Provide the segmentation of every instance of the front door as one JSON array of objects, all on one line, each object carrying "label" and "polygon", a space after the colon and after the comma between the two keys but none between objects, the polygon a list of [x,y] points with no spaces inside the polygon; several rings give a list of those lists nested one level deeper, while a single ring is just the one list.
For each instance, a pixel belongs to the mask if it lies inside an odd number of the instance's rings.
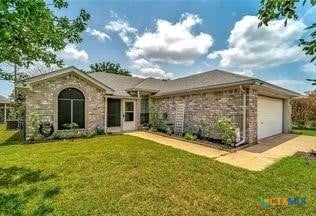
[{"label": "front door", "polygon": [[124,100],[123,105],[123,131],[135,130],[136,129],[135,112],[135,101],[128,100]]}]

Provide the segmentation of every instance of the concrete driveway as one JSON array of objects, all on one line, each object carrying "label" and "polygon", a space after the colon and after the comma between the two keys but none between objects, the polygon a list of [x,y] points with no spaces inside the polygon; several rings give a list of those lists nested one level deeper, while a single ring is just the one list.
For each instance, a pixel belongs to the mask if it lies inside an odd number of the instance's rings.
[{"label": "concrete driveway", "polygon": [[256,145],[243,149],[233,153],[218,149],[204,146],[172,138],[146,132],[138,131],[136,132],[131,132],[126,134],[150,140],[165,145],[180,149],[195,154],[214,159],[221,162],[253,171],[260,171],[271,165],[283,157],[294,155],[297,151],[308,152],[313,149],[316,150],[316,137],[300,135],[284,134],[268,139],[262,140]]}]

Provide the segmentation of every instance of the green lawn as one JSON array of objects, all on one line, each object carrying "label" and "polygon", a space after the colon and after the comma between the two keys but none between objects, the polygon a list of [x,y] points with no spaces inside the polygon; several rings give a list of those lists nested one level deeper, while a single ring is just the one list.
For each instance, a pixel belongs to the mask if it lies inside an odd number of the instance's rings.
[{"label": "green lawn", "polygon": [[311,136],[316,136],[316,129],[293,129],[293,132],[299,134]]},{"label": "green lawn", "polygon": [[[11,136],[0,127],[0,215],[43,215],[51,213],[55,215],[152,215],[261,215],[269,214],[282,215],[311,215],[316,212],[316,162],[299,157],[286,158],[265,170],[261,172],[253,172],[241,169],[212,160],[135,137],[123,135],[95,137],[97,138],[34,144],[19,144],[6,141]],[[257,202],[260,195],[267,198],[278,197],[307,197],[307,206],[298,206],[269,207],[265,209]]]}]

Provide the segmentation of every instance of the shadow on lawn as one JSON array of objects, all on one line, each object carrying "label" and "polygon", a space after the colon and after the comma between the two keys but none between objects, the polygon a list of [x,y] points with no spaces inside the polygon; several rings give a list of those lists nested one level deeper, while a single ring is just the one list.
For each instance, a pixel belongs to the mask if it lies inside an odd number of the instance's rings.
[{"label": "shadow on lawn", "polygon": [[[33,170],[26,168],[13,166],[8,168],[0,168],[0,215],[23,215],[27,214],[38,215],[46,215],[52,213],[54,208],[50,207],[51,201],[49,201],[60,193],[60,187],[45,187],[46,185],[43,186],[46,188],[41,187],[36,183],[44,182],[51,179],[56,177],[56,175],[52,174],[47,175],[43,174],[41,170]],[[33,207],[30,210],[30,206],[35,206]]]},{"label": "shadow on lawn", "polygon": [[20,143],[20,139],[21,133],[20,131],[16,131],[16,132],[6,139],[7,140],[0,141],[0,146],[4,146],[17,144]]}]

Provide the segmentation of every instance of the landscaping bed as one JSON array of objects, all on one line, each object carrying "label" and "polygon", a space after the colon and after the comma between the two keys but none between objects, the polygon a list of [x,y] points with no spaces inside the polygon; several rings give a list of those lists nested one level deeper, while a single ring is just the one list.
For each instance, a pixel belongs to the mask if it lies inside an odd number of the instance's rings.
[{"label": "landscaping bed", "polygon": [[214,142],[204,139],[205,140],[199,139],[192,140],[188,139],[187,139],[183,136],[178,135],[174,134],[173,133],[169,134],[162,132],[144,129],[142,131],[167,137],[170,137],[179,140],[189,142],[196,144],[214,148],[231,152],[235,152],[241,149],[243,149],[253,145],[256,145],[254,144],[246,144],[236,147],[229,146],[225,145],[219,140],[214,140]]}]

